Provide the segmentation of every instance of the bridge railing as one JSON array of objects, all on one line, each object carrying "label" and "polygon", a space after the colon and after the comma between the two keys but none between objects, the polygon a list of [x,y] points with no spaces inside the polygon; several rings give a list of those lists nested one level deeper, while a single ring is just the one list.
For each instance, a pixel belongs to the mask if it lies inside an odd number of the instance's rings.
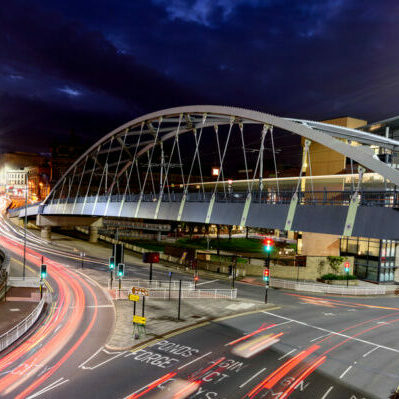
[{"label": "bridge railing", "polygon": [[[349,190],[341,191],[333,191],[321,190],[319,191],[309,191],[297,192],[299,205],[318,205],[341,206],[348,206],[354,191]],[[365,190],[359,192],[360,201],[360,205],[369,206],[395,207],[399,206],[399,192],[393,191],[373,191]],[[138,202],[140,198],[140,194],[131,194],[125,196],[121,195],[105,196],[92,196],[84,197],[55,199],[49,203],[56,204],[75,203],[92,203],[96,202],[103,203],[109,200],[112,202]],[[257,203],[274,205],[279,204],[290,204],[294,191],[251,191],[252,202]],[[221,203],[243,203],[247,200],[248,191],[232,191],[228,192],[219,192],[215,193],[215,201]],[[213,192],[199,192],[189,192],[186,197],[186,202],[208,202],[212,199]],[[184,194],[180,192],[169,192],[162,195],[162,202],[181,202]],[[141,199],[144,202],[155,202],[159,200],[159,195],[149,194],[144,194]]]}]

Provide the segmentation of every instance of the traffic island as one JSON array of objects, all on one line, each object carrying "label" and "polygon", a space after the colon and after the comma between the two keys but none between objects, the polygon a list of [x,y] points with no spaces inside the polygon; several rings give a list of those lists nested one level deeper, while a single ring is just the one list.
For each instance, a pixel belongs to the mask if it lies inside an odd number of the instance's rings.
[{"label": "traffic island", "polygon": [[[145,327],[133,329],[133,305],[132,301],[126,300],[119,300],[114,302],[116,307],[116,322],[114,330],[106,346],[108,349],[117,350],[127,350],[144,345],[149,345],[157,340],[188,331],[190,329],[203,326],[210,322],[223,318],[230,317],[236,317],[253,312],[258,312],[276,307],[272,304],[265,304],[249,300],[203,299],[198,300],[194,299],[184,299],[181,304],[180,319],[178,317],[178,301],[173,299],[169,301],[155,298],[147,297],[145,301]],[[142,299],[136,304],[136,315],[142,316]]]}]

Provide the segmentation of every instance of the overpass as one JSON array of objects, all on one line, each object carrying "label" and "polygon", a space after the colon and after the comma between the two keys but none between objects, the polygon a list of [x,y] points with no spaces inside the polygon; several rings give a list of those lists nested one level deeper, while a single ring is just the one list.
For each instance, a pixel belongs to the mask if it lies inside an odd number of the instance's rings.
[{"label": "overpass", "polygon": [[[91,147],[74,162],[43,202],[28,208],[28,216],[36,216],[38,225],[46,228],[72,220],[74,225],[91,224],[103,217],[117,217],[166,221],[206,223],[271,228],[342,235],[395,239],[399,238],[399,200],[396,188],[399,184],[399,172],[377,158],[370,146],[380,147],[392,152],[398,152],[399,141],[356,130],[309,121],[287,119],[247,109],[218,106],[200,105],[174,108],[151,113],[135,119],[110,132]],[[352,173],[341,176],[312,176],[310,150],[312,143],[318,143],[350,159]],[[299,136],[303,142],[302,163],[296,176],[282,179],[279,158],[285,155],[277,145],[279,141],[289,140],[290,135]],[[22,218],[25,214],[24,208],[13,212]],[[236,170],[241,170],[243,175],[239,178]],[[366,182],[371,179],[371,188]]]}]

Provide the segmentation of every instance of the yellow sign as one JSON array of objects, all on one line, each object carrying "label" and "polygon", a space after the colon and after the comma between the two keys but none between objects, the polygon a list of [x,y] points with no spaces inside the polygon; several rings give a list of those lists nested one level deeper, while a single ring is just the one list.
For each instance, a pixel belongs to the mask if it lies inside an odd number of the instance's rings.
[{"label": "yellow sign", "polygon": [[139,301],[139,295],[131,294],[129,296],[129,300],[131,301],[135,301],[135,302]]},{"label": "yellow sign", "polygon": [[144,325],[146,324],[146,317],[139,316],[135,315],[133,319],[133,323]]},{"label": "yellow sign", "polygon": [[148,289],[147,289],[140,287],[132,287],[132,292],[133,294],[137,294],[141,293],[144,296],[149,296],[149,292]]}]

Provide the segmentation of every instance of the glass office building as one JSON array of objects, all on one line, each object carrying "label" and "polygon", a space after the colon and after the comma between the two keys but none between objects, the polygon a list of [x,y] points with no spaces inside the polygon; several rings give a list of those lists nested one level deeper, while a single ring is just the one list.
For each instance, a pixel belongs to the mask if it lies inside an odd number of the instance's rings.
[{"label": "glass office building", "polygon": [[394,283],[396,265],[399,265],[399,241],[356,237],[341,238],[340,249],[342,256],[355,256],[354,274],[360,279],[366,280],[379,283]]}]

